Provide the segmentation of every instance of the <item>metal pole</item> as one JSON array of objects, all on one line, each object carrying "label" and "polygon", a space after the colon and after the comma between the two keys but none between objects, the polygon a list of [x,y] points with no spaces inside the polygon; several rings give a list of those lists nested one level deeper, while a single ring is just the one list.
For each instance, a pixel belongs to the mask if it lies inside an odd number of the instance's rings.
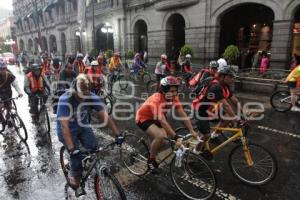
[{"label": "metal pole", "polygon": [[107,36],[106,45],[108,51],[108,38],[109,40],[108,33],[108,26],[106,27],[107,29]]},{"label": "metal pole", "polygon": [[37,9],[37,0],[33,0],[35,1],[35,11],[37,15],[37,19],[38,31],[38,48],[39,46],[41,50],[41,31],[39,23],[39,17]]},{"label": "metal pole", "polygon": [[92,0],[92,43],[93,49],[96,49],[95,40],[95,20],[94,5],[94,0]]}]

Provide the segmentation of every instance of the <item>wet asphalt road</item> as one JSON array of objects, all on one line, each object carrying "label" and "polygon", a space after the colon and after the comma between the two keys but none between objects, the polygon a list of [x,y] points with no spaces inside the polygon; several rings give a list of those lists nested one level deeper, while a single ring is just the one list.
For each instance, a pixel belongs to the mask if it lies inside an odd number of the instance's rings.
[{"label": "wet asphalt road", "polygon": [[[278,162],[278,172],[276,178],[268,185],[261,187],[251,187],[243,184],[233,177],[227,163],[227,158],[230,151],[231,147],[226,148],[225,151],[219,154],[209,163],[214,170],[217,177],[218,185],[218,189],[216,194],[212,199],[240,199],[244,200],[261,199],[279,200],[283,199],[292,200],[297,199],[300,195],[300,173],[299,169],[300,165],[300,149],[299,145],[300,139],[300,132],[299,113],[279,113],[275,112],[270,108],[268,97],[254,94],[242,93],[237,94],[243,102],[253,101],[263,103],[266,109],[263,120],[253,122],[251,131],[249,135],[250,140],[256,143],[263,145],[275,154]],[[16,133],[7,131],[0,138],[0,200],[22,199],[27,200],[43,199],[48,200],[59,200],[64,199],[64,190],[65,180],[59,164],[59,149],[61,145],[58,141],[55,132],[55,115],[51,114],[51,142],[48,138],[45,131],[39,127],[32,124],[29,115],[27,97],[16,100],[19,114],[26,125],[29,137],[26,144],[20,141]],[[113,151],[106,157],[109,163],[114,165],[115,171],[118,171],[117,176],[125,188],[127,193],[127,198],[131,200],[140,199],[150,200],[167,199],[184,199],[176,190],[172,183],[168,173],[170,169],[164,169],[162,175],[158,176],[148,175],[143,178],[137,178],[131,175],[124,169],[119,159],[118,153]],[[145,85],[139,82],[136,86],[136,92],[133,97],[123,100],[117,100],[117,102],[126,102],[132,105],[137,105],[144,101],[139,97],[144,97],[141,91],[145,91]],[[121,128],[133,132],[138,135],[144,134],[135,127],[133,116],[125,121],[121,120],[116,121]],[[22,88],[23,86],[23,76],[14,66],[9,67],[17,77]],[[103,132],[98,130],[97,134],[100,143],[107,141],[106,132],[105,128]],[[122,113],[114,117],[127,116],[131,116],[127,113]],[[83,196],[79,199],[86,199]]]}]

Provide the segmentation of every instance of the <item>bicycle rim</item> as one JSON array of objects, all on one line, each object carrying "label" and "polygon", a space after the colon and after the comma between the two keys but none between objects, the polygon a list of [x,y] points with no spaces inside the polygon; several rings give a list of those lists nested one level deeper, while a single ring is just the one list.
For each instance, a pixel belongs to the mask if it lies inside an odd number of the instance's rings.
[{"label": "bicycle rim", "polygon": [[271,97],[270,102],[272,106],[276,111],[281,112],[285,112],[289,110],[290,110],[291,106],[291,102],[290,93],[287,91],[276,91]]},{"label": "bicycle rim", "polygon": [[69,154],[67,152],[65,147],[63,145],[60,150],[60,164],[63,172],[66,179],[67,180],[69,168],[70,167],[69,164]]},{"label": "bicycle rim", "polygon": [[205,200],[210,198],[214,195],[216,188],[216,180],[215,176],[213,172],[207,163],[199,156],[189,152],[185,153],[182,158],[182,163],[181,167],[176,167],[175,164],[176,157],[173,158],[170,169],[171,173],[172,180],[179,192],[187,198],[193,200]]},{"label": "bicycle rim", "polygon": [[150,74],[146,73],[142,75],[142,79],[144,83],[148,83],[151,79],[151,78]]},{"label": "bicycle rim", "polygon": [[251,143],[253,144],[248,144],[250,153],[253,161],[254,162],[253,166],[249,166],[247,163],[242,145],[236,146],[231,152],[229,156],[229,165],[231,170],[235,177],[236,177],[241,181],[249,185],[264,185],[272,181],[275,176],[277,172],[277,163],[275,157],[265,148],[259,145]]},{"label": "bicycle rim", "polygon": [[19,116],[18,114],[14,114],[11,116],[14,122],[12,123],[14,123],[14,127],[18,135],[22,141],[26,142],[26,141],[28,138],[27,130],[22,120]]},{"label": "bicycle rim", "polygon": [[95,195],[96,193],[97,200],[126,200],[126,196],[124,191],[121,185],[115,176],[112,175],[108,170],[109,169],[104,169],[102,173],[104,173],[103,174],[99,176],[98,173],[95,177],[94,182]]},{"label": "bicycle rim", "polygon": [[148,171],[148,166],[147,162],[149,154],[149,151],[147,146],[143,140],[136,136],[131,134],[126,134],[125,137],[124,141],[120,149],[120,156],[125,166],[132,174],[136,175],[141,176],[147,173]]}]

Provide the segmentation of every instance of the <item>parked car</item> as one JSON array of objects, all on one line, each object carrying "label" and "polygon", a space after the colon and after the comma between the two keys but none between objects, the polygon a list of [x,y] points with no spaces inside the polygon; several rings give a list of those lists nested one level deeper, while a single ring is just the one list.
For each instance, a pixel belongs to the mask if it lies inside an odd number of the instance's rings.
[{"label": "parked car", "polygon": [[11,65],[16,63],[16,59],[13,53],[7,52],[2,54],[4,62],[7,64],[11,64]]}]

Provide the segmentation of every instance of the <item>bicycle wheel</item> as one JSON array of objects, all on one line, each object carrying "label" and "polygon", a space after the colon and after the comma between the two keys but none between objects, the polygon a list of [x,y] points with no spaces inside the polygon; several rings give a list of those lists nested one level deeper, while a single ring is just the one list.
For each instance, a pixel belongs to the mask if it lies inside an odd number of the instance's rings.
[{"label": "bicycle wheel", "polygon": [[108,114],[110,115],[112,113],[113,107],[113,102],[110,96],[105,96],[107,97],[103,97],[105,98],[103,99],[107,109]]},{"label": "bicycle wheel", "polygon": [[216,188],[216,179],[214,174],[212,170],[206,162],[199,156],[190,152],[186,152],[182,157],[182,161],[180,167],[175,166],[176,157],[174,156],[170,166],[172,180],[175,186],[182,195],[189,199],[196,200],[205,200],[210,198],[214,195]]},{"label": "bicycle wheel", "polygon": [[40,115],[39,120],[41,120],[41,123],[39,124],[42,124],[45,131],[49,134],[50,134],[50,120],[48,112],[46,107],[44,106],[43,106],[40,111]]},{"label": "bicycle wheel", "polygon": [[123,162],[125,166],[132,174],[136,175],[141,176],[147,173],[149,169],[148,166],[147,161],[149,156],[149,152],[148,147],[143,139],[140,138],[132,134],[127,134],[124,139],[124,143],[122,145],[120,149],[120,157]]},{"label": "bicycle wheel", "polygon": [[125,90],[128,86],[128,81],[125,77],[124,75],[120,75],[118,79],[118,83],[121,90]]},{"label": "bicycle wheel", "polygon": [[97,174],[96,175],[94,180],[95,182],[94,186],[97,199],[98,200],[114,199],[117,200],[125,200],[127,199],[124,191],[121,185],[115,176],[111,173],[110,172],[108,168],[104,168],[101,175]]},{"label": "bicycle wheel", "polygon": [[16,112],[17,110],[17,106],[14,100],[12,100],[12,110],[13,108]]},{"label": "bicycle wheel", "polygon": [[264,185],[272,181],[275,176],[277,172],[277,163],[275,157],[265,148],[257,144],[249,143],[248,146],[253,162],[253,166],[248,165],[245,157],[245,153],[242,145],[238,145],[230,152],[229,159],[229,166],[231,170],[235,177],[236,177],[241,181],[249,185],[256,185],[254,186]]},{"label": "bicycle wheel", "polygon": [[26,142],[26,141],[28,138],[27,130],[24,124],[24,123],[20,117],[17,113],[11,115],[11,119],[13,120],[13,124],[16,131],[18,135],[22,141]]},{"label": "bicycle wheel", "polygon": [[142,79],[144,83],[148,83],[151,79],[151,77],[149,73],[145,73],[142,75]]},{"label": "bicycle wheel", "polygon": [[60,150],[60,164],[64,175],[66,179],[67,182],[68,180],[68,172],[70,168],[69,163],[69,157],[70,157],[65,147],[63,145]]},{"label": "bicycle wheel", "polygon": [[153,80],[150,80],[147,84],[147,91],[149,95],[151,95],[157,91],[157,82]]},{"label": "bicycle wheel", "polygon": [[273,93],[270,99],[271,106],[277,111],[280,112],[285,112],[291,109],[291,101],[290,92],[288,91],[278,91],[274,93]]}]

